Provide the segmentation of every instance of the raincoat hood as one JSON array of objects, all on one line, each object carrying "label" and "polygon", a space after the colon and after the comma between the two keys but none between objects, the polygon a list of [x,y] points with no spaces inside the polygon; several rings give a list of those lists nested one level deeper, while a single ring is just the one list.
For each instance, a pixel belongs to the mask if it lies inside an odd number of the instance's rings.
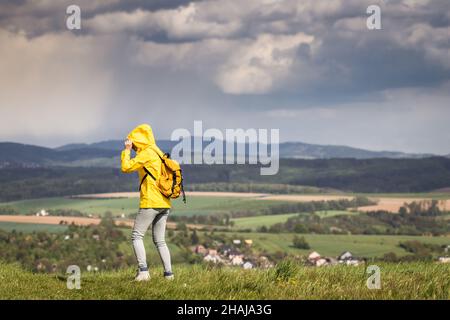
[{"label": "raincoat hood", "polygon": [[138,152],[147,148],[150,146],[156,146],[156,144],[151,126],[147,124],[141,124],[132,130],[127,137],[129,139],[132,141]]}]

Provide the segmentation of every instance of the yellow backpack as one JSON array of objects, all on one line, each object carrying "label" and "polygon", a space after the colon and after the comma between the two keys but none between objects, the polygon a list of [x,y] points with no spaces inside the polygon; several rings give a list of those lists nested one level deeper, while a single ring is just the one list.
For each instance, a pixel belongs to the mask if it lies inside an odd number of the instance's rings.
[{"label": "yellow backpack", "polygon": [[182,170],[178,162],[170,158],[170,154],[166,153],[161,156],[157,150],[152,149],[157,153],[161,160],[161,174],[157,180],[152,173],[144,166],[143,168],[146,173],[141,182],[139,190],[141,189],[142,184],[148,175],[154,179],[159,190],[165,197],[174,199],[179,197],[181,193],[183,196],[183,202],[186,203],[186,199],[183,185],[183,181]]}]

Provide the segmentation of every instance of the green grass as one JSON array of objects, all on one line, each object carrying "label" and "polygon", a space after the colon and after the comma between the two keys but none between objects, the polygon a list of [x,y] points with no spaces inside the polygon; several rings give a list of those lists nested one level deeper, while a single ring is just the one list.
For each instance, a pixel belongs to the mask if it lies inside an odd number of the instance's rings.
[{"label": "green grass", "polygon": [[18,232],[28,233],[44,231],[43,232],[57,233],[61,233],[67,230],[67,226],[60,225],[44,224],[21,223],[11,222],[0,222],[0,229],[5,231],[10,232],[14,230]]},{"label": "green grass", "polygon": [[36,199],[17,201],[0,204],[0,206],[8,206],[14,208],[22,214],[33,213],[41,209],[68,209],[77,210],[89,214],[102,214],[109,211],[117,215],[123,213],[131,213],[136,212],[139,205],[139,199],[135,198],[125,199],[80,199],[60,197],[53,198],[46,198]]},{"label": "green grass", "polygon": [[328,210],[324,211],[316,211],[315,214],[316,214],[322,218],[331,217],[341,215],[353,215],[358,214],[360,213],[355,211],[339,210]]},{"label": "green grass", "polygon": [[450,277],[448,265],[428,263],[390,264],[378,264],[381,271],[381,289],[368,289],[366,283],[368,276],[365,267],[338,266],[317,268],[299,266],[291,262],[284,262],[276,267],[268,270],[249,270],[225,268],[208,268],[199,265],[191,266],[182,265],[174,266],[175,280],[167,281],[162,276],[160,270],[151,270],[152,279],[146,283],[136,283],[132,281],[134,270],[128,269],[112,272],[89,273],[81,271],[81,290],[67,290],[65,277],[46,274],[35,274],[25,271],[14,265],[0,265],[0,299],[173,299],[177,300],[192,299],[359,299],[450,299]]},{"label": "green grass", "polygon": [[285,222],[289,218],[294,217],[299,215],[296,213],[293,214],[289,214],[269,215],[249,217],[245,217],[232,219],[230,220],[234,222],[234,229],[255,229],[264,226],[268,227],[275,224]]},{"label": "green grass", "polygon": [[[250,229],[255,230],[256,228],[264,226],[269,227],[275,224],[280,223],[286,222],[289,218],[293,217],[298,216],[298,213],[292,213],[290,214],[266,215],[259,216],[236,218],[230,220],[235,223],[233,229]],[[340,215],[350,215],[359,214],[356,212],[341,210],[329,210],[327,211],[317,211],[316,214],[322,218],[335,216]],[[309,214],[308,212],[304,214]]]},{"label": "green grass", "polygon": [[252,239],[256,250],[272,253],[279,251],[299,255],[306,255],[312,251],[317,251],[324,256],[332,256],[336,257],[344,251],[351,251],[355,256],[372,258],[382,256],[386,253],[393,252],[400,256],[407,255],[406,251],[399,247],[398,243],[402,241],[415,240],[425,243],[437,244],[441,245],[450,244],[450,238],[446,237],[405,236],[375,235],[335,235],[313,234],[302,234],[311,247],[309,250],[297,249],[292,246],[292,241],[295,234],[289,234],[283,233],[279,234],[259,233],[227,233],[229,236],[234,234],[238,237],[242,237],[246,239]]}]

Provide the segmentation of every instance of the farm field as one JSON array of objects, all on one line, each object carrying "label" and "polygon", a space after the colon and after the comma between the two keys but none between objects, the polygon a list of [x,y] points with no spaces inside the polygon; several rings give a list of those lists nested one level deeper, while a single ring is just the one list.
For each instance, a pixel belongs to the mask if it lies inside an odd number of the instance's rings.
[{"label": "farm field", "polygon": [[255,229],[264,226],[268,227],[277,223],[281,223],[285,222],[289,218],[294,217],[298,215],[296,212],[291,214],[267,215],[262,216],[248,217],[236,218],[231,220],[234,224],[233,229]]},{"label": "farm field", "polygon": [[[332,200],[347,198],[351,198],[356,195],[272,195],[251,193],[211,192],[192,192],[188,194],[187,204],[182,203],[181,199],[174,200],[172,214],[180,216],[187,216],[224,213],[230,210],[265,208],[269,203],[274,205],[284,203],[288,201],[296,201],[300,202],[309,201]],[[46,198],[0,203],[0,207],[10,207],[16,210],[21,214],[32,214],[41,209],[70,209],[93,215],[101,215],[108,211],[115,215],[136,213],[139,203],[136,192],[135,193],[97,194],[74,197],[66,197]],[[357,194],[371,197],[380,201],[377,205],[357,208],[361,211],[378,210],[387,210],[395,213],[406,202],[418,201],[426,199],[433,199],[440,200],[440,207],[446,210],[450,209],[450,195],[438,194],[434,198],[433,194],[414,194],[414,197],[408,197],[403,194],[397,198],[391,195]]]},{"label": "farm field", "polygon": [[[96,199],[88,198],[78,198],[60,197],[58,198],[49,198],[26,200],[4,203],[0,204],[0,207],[9,207],[15,209],[21,214],[27,214],[34,213],[42,209],[48,210],[53,209],[70,209],[93,215],[101,215],[108,211],[114,215],[129,214],[137,213],[139,202],[138,198],[100,198]],[[185,204],[179,199],[172,201],[173,208],[171,214],[182,216],[200,215],[227,212],[231,209],[243,209],[262,208],[267,206],[267,202],[244,197],[200,196],[196,196],[187,198],[187,204]],[[270,204],[275,204],[282,203],[281,201],[270,201]]]},{"label": "farm field", "polygon": [[[444,245],[450,245],[450,237],[427,237],[423,236],[383,235],[338,235],[316,234],[305,234],[281,233],[277,234],[265,233],[253,233],[255,232],[243,233],[230,233],[237,238],[252,239],[255,250],[266,251],[269,253],[282,252],[298,255],[306,255],[313,251],[318,251],[321,255],[335,257],[347,250],[352,252],[355,256],[371,258],[383,256],[385,253],[392,252],[399,256],[403,256],[408,253],[398,246],[399,242],[416,240],[425,243]],[[292,242],[295,235],[303,236],[310,246],[310,249],[298,249],[292,246]]]},{"label": "farm field", "polygon": [[0,299],[172,299],[347,299],[450,299],[450,279],[447,265],[432,263],[419,263],[397,264],[380,263],[381,277],[381,290],[371,290],[366,287],[367,276],[365,266],[354,267],[340,265],[320,268],[302,267],[286,261],[269,270],[247,270],[232,268],[209,268],[199,265],[174,265],[175,280],[169,282],[162,277],[160,270],[150,269],[152,278],[149,283],[135,283],[131,281],[136,271],[132,268],[117,271],[93,273],[82,272],[81,290],[67,290],[65,276],[56,277],[50,274],[36,274],[26,271],[15,265],[0,264],[0,278],[5,280],[0,282]]},{"label": "farm field", "polygon": [[48,224],[21,223],[13,222],[8,222],[0,221],[0,230],[10,232],[14,230],[18,232],[28,233],[37,232],[44,231],[42,232],[57,233],[62,233],[67,230],[67,226],[62,225]]},{"label": "farm field", "polygon": [[315,214],[322,218],[331,217],[341,215],[354,215],[359,213],[357,211],[343,210],[327,210],[325,211],[316,211]]},{"label": "farm field", "polygon": [[[236,218],[230,220],[234,222],[233,229],[255,229],[264,226],[269,227],[275,224],[280,223],[286,222],[289,218],[297,216],[300,213],[289,213],[291,214],[286,214],[268,215],[248,217]],[[352,215],[358,213],[353,211],[333,210],[329,210],[327,211],[319,211],[315,212],[318,216],[323,217],[330,217],[338,215]]]},{"label": "farm field", "polygon": [[[77,217],[67,216],[49,216],[19,215],[0,215],[0,223],[12,223],[13,225],[26,224],[31,226],[27,228],[32,230],[34,224],[37,228],[45,231],[45,227],[39,227],[40,225],[47,226],[66,226],[72,224],[80,226],[84,226],[97,225],[101,222],[100,218]],[[129,219],[115,218],[115,225],[119,227],[130,228],[134,225],[134,219]],[[196,224],[186,224],[187,227],[191,229],[200,229],[205,227],[204,225]],[[176,223],[169,221],[167,224],[167,229],[176,229]]]}]

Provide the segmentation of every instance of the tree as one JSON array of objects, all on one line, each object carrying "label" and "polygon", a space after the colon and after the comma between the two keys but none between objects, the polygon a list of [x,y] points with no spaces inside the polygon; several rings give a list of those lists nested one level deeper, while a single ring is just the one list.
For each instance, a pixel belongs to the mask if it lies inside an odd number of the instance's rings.
[{"label": "tree", "polygon": [[191,236],[191,244],[194,245],[198,244],[199,242],[199,238],[197,234],[196,230],[194,230]]},{"label": "tree", "polygon": [[293,241],[293,245],[295,248],[302,249],[310,249],[310,247],[309,245],[303,236],[302,237],[294,236]]}]

